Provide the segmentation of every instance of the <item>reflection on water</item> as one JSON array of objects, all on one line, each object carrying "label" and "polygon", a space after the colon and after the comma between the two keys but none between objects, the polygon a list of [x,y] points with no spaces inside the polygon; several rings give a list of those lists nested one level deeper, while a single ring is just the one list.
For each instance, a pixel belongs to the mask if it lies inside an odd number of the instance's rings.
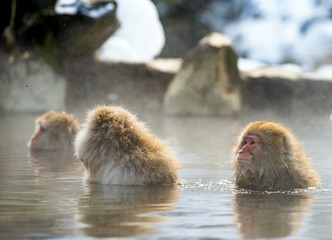
[{"label": "reflection on water", "polygon": [[238,230],[244,238],[256,239],[259,238],[279,238],[294,235],[299,229],[303,220],[304,220],[303,213],[309,211],[313,201],[314,201],[314,197],[309,195],[285,194],[273,193],[269,194],[265,193],[260,194],[248,193],[240,193],[235,196],[233,205],[235,222],[237,222]]},{"label": "reflection on water", "polygon": [[80,230],[81,234],[96,237],[121,237],[145,235],[152,233],[155,229],[148,224],[166,221],[166,218],[159,216],[152,216],[153,213],[160,212],[172,211],[172,208],[179,198],[179,195],[176,187],[148,187],[126,186],[114,186],[91,184],[86,187],[86,192],[83,198],[78,201],[78,207],[76,217],[77,221],[86,224]]},{"label": "reflection on water", "polygon": [[[79,160],[73,157],[72,152],[29,152],[26,145],[34,130],[34,119],[37,115],[19,115],[6,115],[0,118],[0,223],[0,239],[88,239],[118,237],[125,237],[137,239],[204,239],[279,238],[291,236],[297,239],[329,239],[332,233],[331,225],[332,221],[332,179],[331,149],[332,143],[332,124],[331,120],[317,119],[266,118],[254,116],[237,119],[205,118],[180,118],[148,115],[140,116],[151,128],[155,134],[165,140],[183,163],[179,174],[184,183],[172,188],[156,188],[113,186],[89,184],[83,182],[83,168]],[[233,172],[230,162],[230,150],[234,141],[241,130],[249,121],[261,119],[280,120],[293,130],[313,160],[314,165],[322,176],[322,189],[308,191],[262,194],[251,192],[241,192],[234,188]]]},{"label": "reflection on water", "polygon": [[72,169],[72,171],[75,171],[76,167],[78,172],[82,167],[83,166],[77,166],[76,162],[75,164],[76,159],[74,159],[72,151],[32,151],[29,153],[30,157],[31,165],[35,171],[36,175],[41,175],[54,172],[63,172],[63,169],[68,169],[66,170]]}]

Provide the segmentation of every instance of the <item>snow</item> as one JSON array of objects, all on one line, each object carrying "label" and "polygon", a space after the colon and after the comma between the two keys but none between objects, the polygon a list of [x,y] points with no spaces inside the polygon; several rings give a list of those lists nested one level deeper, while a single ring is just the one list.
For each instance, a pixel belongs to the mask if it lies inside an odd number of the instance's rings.
[{"label": "snow", "polygon": [[101,16],[105,15],[114,9],[114,5],[112,3],[108,3],[103,6],[95,9],[94,10],[93,5],[87,4],[89,5],[85,5],[85,7],[81,7],[80,12],[81,10],[81,13],[91,18],[92,18],[96,19],[101,17]]},{"label": "snow", "polygon": [[108,13],[114,9],[114,4],[105,2],[101,4],[95,4],[90,3],[91,0],[90,1],[86,0],[58,0],[56,3],[55,8],[55,12],[58,14],[76,15],[76,14],[80,13],[91,18],[95,18],[96,19]]},{"label": "snow", "polygon": [[[116,16],[121,25],[116,31],[95,53],[95,58],[100,61],[111,62],[129,62],[136,63],[152,61],[161,51],[165,44],[165,35],[163,27],[159,19],[158,13],[154,4],[149,0],[116,0],[118,7],[116,12]],[[92,18],[98,18],[113,10],[113,4],[109,3],[102,6],[95,7],[86,0],[58,0],[55,7],[56,14],[69,14],[71,15],[80,13]]]},{"label": "snow", "polygon": [[61,14],[74,15],[78,13],[78,9],[80,4],[77,0],[58,0],[55,6],[55,11],[57,14]]},{"label": "snow", "polygon": [[149,0],[118,0],[118,6],[117,17],[121,25],[120,29],[118,29],[112,37],[107,40],[99,50],[97,50],[96,56],[99,61],[114,61],[137,62],[147,62],[153,60],[161,51],[165,43],[165,37],[163,28],[159,20],[159,17],[155,5]]},{"label": "snow", "polygon": [[[212,31],[218,31],[228,36],[233,40],[233,44],[238,54],[242,57],[248,58],[271,65],[282,64],[292,62],[300,65],[304,70],[309,71],[314,69],[320,64],[330,60],[331,62],[332,54],[332,21],[331,17],[332,5],[332,1],[328,0],[259,0],[237,1],[227,2],[214,0],[210,5],[208,9],[203,16],[203,21],[210,27]],[[232,11],[232,19],[228,15]]]},{"label": "snow", "polygon": [[325,61],[330,60],[330,64],[332,60],[332,21],[326,21],[318,24],[315,24],[310,28],[302,39],[298,41],[293,50],[293,55],[296,61],[300,63],[305,69],[314,69],[321,61]]},{"label": "snow", "polygon": [[318,68],[315,72],[320,75],[330,79],[332,79],[332,64],[325,64],[327,65],[323,65]]},{"label": "snow", "polygon": [[244,72],[248,71],[252,71],[256,69],[266,67],[266,64],[250,59],[243,58],[239,58],[238,61],[238,68],[240,71],[244,71]]}]

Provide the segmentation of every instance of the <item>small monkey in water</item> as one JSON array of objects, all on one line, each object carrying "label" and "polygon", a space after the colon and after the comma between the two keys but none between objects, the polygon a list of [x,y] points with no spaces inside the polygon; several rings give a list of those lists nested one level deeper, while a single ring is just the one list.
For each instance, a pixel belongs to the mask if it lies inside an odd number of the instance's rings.
[{"label": "small monkey in water", "polygon": [[299,142],[291,131],[279,123],[273,122],[266,122],[263,121],[250,124],[243,130],[234,149],[234,154],[233,163],[235,170],[236,185],[241,188],[256,190],[284,190],[298,188],[316,187],[320,185],[320,177],[313,167],[307,155],[303,150]]},{"label": "small monkey in water", "polygon": [[61,113],[53,111],[50,111],[41,116],[36,119],[35,124],[35,132],[34,134],[28,143],[28,147],[32,150],[68,150],[72,149],[73,145],[74,138],[78,131],[79,131],[80,125],[79,121],[71,114]]},{"label": "small monkey in water", "polygon": [[172,184],[176,183],[178,179],[177,172],[179,164],[175,157],[166,146],[161,141],[151,134],[144,124],[138,121],[136,117],[121,107],[109,106],[101,106],[92,110],[88,113],[86,122],[76,137],[75,144],[75,154],[84,164],[86,171],[86,178],[91,182],[106,184],[131,185],[143,185]]}]

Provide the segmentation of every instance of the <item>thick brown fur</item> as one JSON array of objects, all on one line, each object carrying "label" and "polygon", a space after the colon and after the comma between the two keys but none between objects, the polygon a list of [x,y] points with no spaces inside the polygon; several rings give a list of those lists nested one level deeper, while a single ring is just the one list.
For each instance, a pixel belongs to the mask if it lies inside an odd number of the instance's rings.
[{"label": "thick brown fur", "polygon": [[177,171],[179,167],[179,163],[167,147],[161,141],[151,134],[144,124],[138,121],[136,117],[123,108],[114,106],[101,106],[89,111],[85,124],[75,140],[75,154],[83,163],[86,169],[87,179],[91,182],[95,182],[104,184],[137,185],[172,184],[178,181]]},{"label": "thick brown fur", "polygon": [[[235,172],[236,185],[241,188],[256,190],[283,190],[299,188],[316,187],[320,185],[320,177],[313,167],[307,155],[303,150],[298,140],[292,132],[281,124],[276,122],[268,122],[262,121],[249,124],[242,132],[234,149],[233,164]],[[259,137],[261,142],[260,149],[257,151],[248,167],[243,168],[238,166],[236,156],[238,152],[244,145],[243,138],[247,135],[254,135]]]},{"label": "thick brown fur", "polygon": [[[35,124],[35,132],[34,134],[28,143],[29,148],[32,150],[63,150],[72,149],[73,145],[74,138],[78,131],[79,131],[80,125],[79,121],[71,114],[61,113],[54,111],[50,111],[41,116],[36,119]],[[41,129],[46,131],[42,134],[39,133]]]}]

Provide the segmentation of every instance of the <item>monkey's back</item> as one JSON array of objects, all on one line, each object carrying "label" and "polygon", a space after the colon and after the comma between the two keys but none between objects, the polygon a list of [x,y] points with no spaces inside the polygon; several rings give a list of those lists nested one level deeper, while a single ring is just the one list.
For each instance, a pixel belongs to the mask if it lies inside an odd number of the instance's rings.
[{"label": "monkey's back", "polygon": [[[84,163],[92,181],[110,184],[137,185],[172,184],[178,181],[177,172],[179,163],[166,145],[157,138],[151,134],[144,124],[138,121],[135,116],[122,108],[102,106],[92,110],[89,114],[86,129],[86,135],[88,139],[83,150],[85,152],[94,152],[94,156],[86,157],[91,159],[81,159]],[[80,137],[85,140],[85,135]]]}]

